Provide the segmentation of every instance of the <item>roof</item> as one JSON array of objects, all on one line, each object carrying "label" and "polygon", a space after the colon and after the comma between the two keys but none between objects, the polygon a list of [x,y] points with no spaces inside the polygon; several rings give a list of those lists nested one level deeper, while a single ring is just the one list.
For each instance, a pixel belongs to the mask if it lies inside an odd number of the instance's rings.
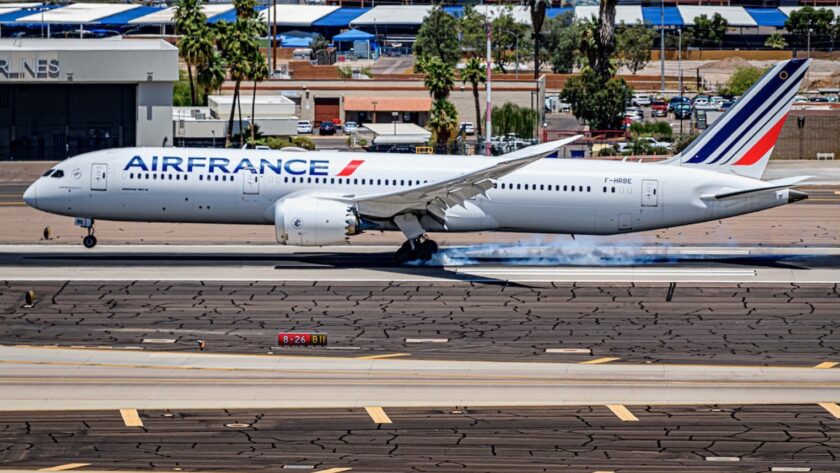
[{"label": "roof", "polygon": [[[397,112],[426,112],[430,110],[432,102],[431,97],[344,97],[344,107],[345,111],[358,111]],[[375,107],[373,102],[376,102]]]},{"label": "roof", "polygon": [[412,136],[421,137],[421,142],[426,140],[431,136],[431,132],[413,123],[408,123],[399,122],[395,123],[368,123],[363,126],[368,129],[378,136]]},{"label": "roof", "polygon": [[[665,26],[683,26],[684,24],[683,19],[676,7],[664,7],[664,22]],[[656,26],[660,25],[662,21],[660,7],[643,7],[642,12],[644,21],[653,25]]]},{"label": "roof", "polygon": [[312,25],[318,27],[348,27],[353,20],[370,10],[370,8],[340,8],[315,21]]},{"label": "roof", "polygon": [[[170,7],[129,21],[130,24],[171,24],[173,16],[175,11],[175,7]],[[204,4],[201,9],[207,17],[211,18],[227,11],[233,10],[232,4]]]},{"label": "roof", "polygon": [[747,13],[754,19],[759,26],[784,27],[787,16],[778,9],[776,8],[746,8]]},{"label": "roof", "polygon": [[131,20],[155,13],[166,8],[162,6],[139,6],[139,7],[119,13],[98,19],[95,23],[107,25],[125,25],[129,24]]},{"label": "roof", "polygon": [[57,7],[53,6],[46,6],[35,3],[14,3],[10,4],[0,4],[0,23],[13,22],[18,18],[30,15],[37,12],[49,10]]},{"label": "roof", "polygon": [[34,23],[82,24],[88,23],[134,9],[139,7],[139,5],[133,4],[106,4],[84,3],[76,3],[42,12],[38,12],[17,18],[15,22]]},{"label": "roof", "polygon": [[[801,6],[796,7],[780,7],[777,9],[787,16],[790,16],[791,12],[804,8]],[[828,6],[824,7],[820,6],[821,7],[813,7],[817,9],[824,8],[830,10],[832,10],[835,16],[836,17],[840,16],[840,7],[836,6]]]},{"label": "roof", "polygon": [[124,40],[117,37],[101,39],[27,38],[6,38],[0,39],[0,51],[46,51],[50,52],[61,51],[104,51],[108,50],[119,51],[178,50],[175,46],[161,39],[138,39]]},{"label": "roof", "polygon": [[411,5],[409,6],[378,6],[364,13],[351,22],[352,26],[365,25],[420,25],[433,7],[430,5]]},{"label": "roof", "polygon": [[348,31],[337,35],[333,37],[333,41],[358,41],[371,40],[375,38],[375,35],[356,29],[352,29]]},{"label": "roof", "polygon": [[[616,14],[615,23],[618,24],[623,23],[628,24],[643,23],[642,7],[639,5],[620,5],[616,7]],[[599,14],[599,6],[579,6],[575,8],[575,16],[579,19],[586,19],[590,17],[594,17],[597,18]]]},{"label": "roof", "polygon": [[530,12],[528,7],[519,5],[512,6],[494,5],[491,6],[477,5],[473,8],[479,14],[488,16],[491,20],[499,17],[506,13],[509,13],[517,23],[531,24]]},{"label": "roof", "polygon": [[277,25],[288,26],[310,26],[316,21],[338,10],[339,6],[282,4],[275,7],[269,7],[260,13],[260,19],[271,23],[275,17],[275,9],[276,7],[276,21]]},{"label": "roof", "polygon": [[715,13],[719,13],[727,22],[729,26],[757,26],[756,21],[747,12],[743,7],[732,7],[707,5],[701,6],[684,6],[682,5],[677,7],[686,25],[694,25],[694,19],[705,14],[708,18],[712,18]]}]

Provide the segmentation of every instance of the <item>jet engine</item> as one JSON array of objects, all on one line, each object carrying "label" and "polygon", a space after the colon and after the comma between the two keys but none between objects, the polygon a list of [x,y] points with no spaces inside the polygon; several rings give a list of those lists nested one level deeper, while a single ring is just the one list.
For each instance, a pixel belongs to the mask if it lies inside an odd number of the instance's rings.
[{"label": "jet engine", "polygon": [[341,243],[345,241],[347,236],[354,235],[361,232],[359,219],[352,207],[344,203],[323,198],[301,196],[281,200],[275,207],[275,232],[278,243],[286,245],[309,246],[321,246]]}]

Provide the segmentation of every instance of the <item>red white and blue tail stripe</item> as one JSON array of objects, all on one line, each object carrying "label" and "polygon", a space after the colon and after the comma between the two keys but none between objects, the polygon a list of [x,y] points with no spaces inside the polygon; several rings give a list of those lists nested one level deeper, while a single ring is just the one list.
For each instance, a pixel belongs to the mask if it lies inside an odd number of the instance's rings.
[{"label": "red white and blue tail stripe", "polygon": [[666,163],[702,168],[719,172],[734,174],[760,179],[771,155],[792,104],[807,70],[810,59],[793,59],[778,63],[767,71],[733,106],[678,155]]}]

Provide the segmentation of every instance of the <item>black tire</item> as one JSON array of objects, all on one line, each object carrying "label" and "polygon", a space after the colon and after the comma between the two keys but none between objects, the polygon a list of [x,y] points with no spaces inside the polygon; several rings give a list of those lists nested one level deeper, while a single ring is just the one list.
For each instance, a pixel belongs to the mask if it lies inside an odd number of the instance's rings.
[{"label": "black tire", "polygon": [[427,240],[422,243],[421,244],[421,249],[428,252],[429,254],[433,255],[439,251],[439,249],[438,245],[435,241],[431,240]]},{"label": "black tire", "polygon": [[403,245],[395,254],[395,260],[397,264],[401,265],[413,260],[417,258],[416,254],[410,247],[410,245]]},{"label": "black tire", "polygon": [[97,241],[96,237],[92,235],[88,235],[83,238],[83,245],[84,247],[89,249],[95,247],[97,243]]}]

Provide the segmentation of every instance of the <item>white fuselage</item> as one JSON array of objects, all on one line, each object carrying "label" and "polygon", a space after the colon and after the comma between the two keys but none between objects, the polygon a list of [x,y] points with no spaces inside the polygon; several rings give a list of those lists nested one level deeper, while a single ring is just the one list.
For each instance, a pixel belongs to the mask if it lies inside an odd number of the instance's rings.
[{"label": "white fuselage", "polygon": [[[359,196],[385,193],[446,179],[486,167],[500,158],[334,152],[296,152],[249,150],[165,148],[127,148],[95,152],[71,158],[56,165],[64,177],[41,177],[27,193],[27,202],[41,210],[63,215],[106,220],[254,224],[274,224],[274,204],[288,196],[304,194]],[[700,198],[704,195],[754,188],[762,183],[755,179],[671,165],[591,160],[542,159],[496,181],[496,186],[485,193],[446,211],[445,225],[429,217],[420,220],[427,231],[461,231],[498,230],[547,233],[614,234],[690,224],[758,211],[788,203],[788,190],[754,194],[718,201]],[[389,221],[377,221],[380,228],[396,229]]]}]

